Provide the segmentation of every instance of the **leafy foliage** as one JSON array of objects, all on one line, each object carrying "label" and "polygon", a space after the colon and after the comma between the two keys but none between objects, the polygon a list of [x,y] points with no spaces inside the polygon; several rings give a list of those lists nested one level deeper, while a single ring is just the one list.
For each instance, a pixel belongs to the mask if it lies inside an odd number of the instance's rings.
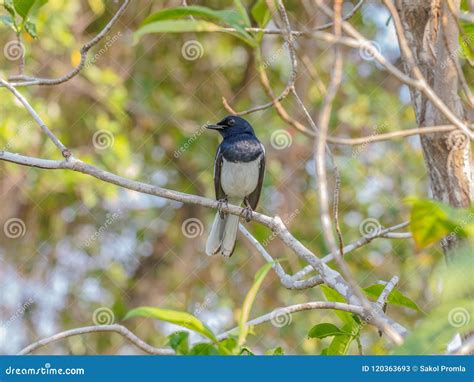
[{"label": "leafy foliage", "polygon": [[254,282],[252,286],[246,296],[244,302],[242,306],[242,310],[239,321],[239,331],[238,344],[243,345],[247,336],[248,332],[248,327],[246,323],[249,319],[250,311],[254,302],[258,291],[262,284],[265,277],[269,271],[272,267],[273,263],[267,263],[256,273],[254,278]]},{"label": "leafy foliage", "polygon": [[218,342],[212,331],[198,319],[189,313],[185,312],[149,307],[139,307],[128,312],[124,319],[136,317],[145,317],[165,321],[185,327],[194,331],[210,339],[214,342]]},{"label": "leafy foliage", "polygon": [[457,209],[445,204],[431,200],[427,200],[411,198],[407,200],[412,206],[410,220],[410,225],[414,240],[419,248],[425,247],[438,241],[449,234],[456,235],[460,237],[464,237],[469,236],[474,237],[474,208],[468,209]]},{"label": "leafy foliage", "polygon": [[[474,280],[472,276],[474,268],[474,260],[471,247],[467,247],[458,250],[452,264],[447,268],[441,263],[431,279],[433,285],[432,290],[436,295],[438,303],[414,329],[411,334],[406,340],[403,346],[395,350],[395,354],[428,354],[445,353],[448,344],[456,334],[470,333],[474,328],[474,301],[472,297],[474,293]],[[440,294],[437,283],[442,279],[445,287]]]},{"label": "leafy foliage", "polygon": [[[419,308],[415,302],[394,288],[388,296],[387,303],[390,304],[408,308],[421,312],[420,308]],[[372,298],[376,300],[380,295],[384,289],[385,285],[381,284],[377,284],[370,286],[363,289],[367,296]]]},{"label": "leafy foliage", "polygon": [[[255,46],[255,41],[252,36],[245,31],[244,27],[251,25],[245,10],[240,1],[236,1],[238,10],[214,10],[210,8],[202,6],[193,6],[169,8],[159,11],[149,16],[143,21],[142,25],[135,33],[135,40],[139,40],[143,35],[151,33],[159,33],[206,32],[220,31],[234,35],[251,46]],[[221,23],[228,27],[236,29],[236,32],[228,32],[216,23]],[[200,18],[202,20],[180,20],[178,19],[190,16]],[[202,19],[213,21],[203,21]]]},{"label": "leafy foliage", "polygon": [[[132,310],[126,317],[147,317],[180,325],[189,331],[177,331],[165,339],[178,354],[252,354],[264,351],[245,324],[251,314],[295,302],[295,292],[273,288],[256,307],[254,302],[265,275],[258,274],[250,291],[240,285],[251,280],[259,264],[248,260],[247,253],[239,243],[232,261],[213,261],[198,269],[203,236],[184,241],[179,223],[193,215],[207,225],[213,212],[139,196],[78,174],[29,171],[0,162],[3,179],[15,181],[0,207],[3,217],[19,210],[29,230],[23,241],[2,242],[1,258],[26,271],[18,279],[37,276],[30,271],[44,265],[45,258],[54,274],[66,276],[68,287],[55,311],[59,326],[69,327],[78,315],[67,308],[70,295],[82,299],[77,308],[84,317],[99,300],[114,302],[114,312],[127,312],[131,301],[174,308],[168,309],[145,307]],[[289,69],[281,38],[268,37],[262,50],[263,34],[244,31],[247,26],[267,27],[271,15],[265,0],[256,0],[247,14],[248,1],[236,1],[226,9],[217,9],[219,5],[160,8],[161,4],[153,4],[156,11],[138,26],[132,21],[126,24],[135,29],[135,47],[124,37],[110,46],[101,43],[91,51],[94,62],[88,62],[77,81],[62,94],[57,88],[41,88],[42,97],[30,97],[34,107],[79,158],[120,174],[140,179],[150,179],[163,186],[207,196],[213,196],[210,147],[217,145],[215,137],[200,133],[200,122],[220,119],[223,112],[220,95],[228,97],[237,111],[269,101],[253,73],[254,62],[247,50],[254,51],[256,62],[266,69],[276,90],[284,85]],[[450,311],[462,307],[472,316],[472,275],[467,272],[446,272],[433,277],[431,293],[425,293],[425,284],[441,254],[433,244],[451,233],[464,237],[472,235],[472,210],[455,210],[435,202],[418,199],[413,202],[411,227],[419,254],[413,256],[413,243],[376,240],[356,254],[355,277],[374,283],[394,274],[402,274],[404,294],[394,289],[387,303],[412,310],[401,321],[418,328],[400,353],[443,351],[452,334],[461,330],[447,324]],[[335,152],[343,184],[361,186],[344,188],[340,211],[348,211],[341,224],[348,241],[359,239],[359,220],[374,216],[382,223],[399,221],[403,209],[392,200],[401,200],[408,188],[418,195],[425,194],[420,150],[411,144],[388,142],[354,148],[338,147]],[[28,72],[52,76],[67,72],[78,60],[80,42],[93,37],[110,17],[109,2],[48,2],[44,0],[4,0],[0,22],[6,39],[22,36],[29,56]],[[271,146],[273,129],[287,129],[273,109],[249,117],[267,148],[269,161],[261,207],[270,214],[284,214],[297,207],[298,215],[291,223],[293,233],[322,254],[326,249],[314,221],[315,202],[314,185],[310,147],[305,138],[289,129],[293,145],[283,152]],[[402,102],[403,87],[381,82],[380,73],[353,50],[345,64],[346,77],[336,102],[330,125],[331,134],[358,137],[414,126],[415,120],[409,104]],[[293,324],[278,332],[278,347],[267,350],[266,354],[284,354],[283,347],[307,354],[348,354],[364,329],[364,345],[373,353],[387,353],[374,330],[366,330],[358,318],[347,312],[335,311],[334,323],[316,313],[293,317]],[[0,125],[0,147],[53,159],[57,153],[35,127],[18,128],[30,122],[13,101],[5,98]],[[313,46],[304,37],[297,43],[307,48],[303,72],[314,77],[305,82],[304,98],[315,114],[324,94],[320,82],[325,84],[332,68],[326,45]],[[206,300],[211,289],[220,291],[217,303],[208,309],[224,308],[233,312],[227,322],[238,320],[240,330],[223,341],[216,341],[216,334],[200,319],[186,312],[192,305]],[[187,33],[219,32],[199,35],[206,52],[212,50],[212,57],[191,62],[181,59],[180,50]],[[279,240],[270,240],[267,229],[252,224],[252,233],[279,257],[288,255]],[[106,150],[96,150],[91,139],[99,129],[112,133],[115,143]],[[83,244],[119,206],[122,214],[96,241]],[[72,25],[80,12],[94,14],[98,19],[84,27],[80,41]],[[382,35],[385,28],[354,17],[351,21],[367,35]],[[306,13],[289,4],[290,19],[305,22]],[[112,342],[100,336],[89,347],[107,351]],[[364,289],[369,298],[377,299],[383,287],[378,283]],[[327,301],[344,301],[338,293],[322,285]],[[143,336],[148,340],[163,343],[165,336],[151,330]],[[440,304],[431,310],[432,296],[438,296],[440,280],[444,281]],[[54,54],[62,58],[52,67],[46,66],[43,57]],[[133,19],[149,4],[141,3],[127,11]],[[175,33],[149,48],[158,38],[154,33]],[[300,341],[301,328],[309,329],[310,340]],[[206,338],[192,344],[190,330]],[[301,265],[292,257],[287,269],[296,269]],[[462,55],[472,54],[461,37]],[[298,116],[299,111],[288,101],[289,114]],[[466,35],[472,36],[472,26],[461,23]],[[168,249],[183,261],[169,260]],[[272,332],[276,329],[264,324],[258,330]],[[179,157],[174,155],[177,147],[187,147]],[[47,255],[30,258],[40,248]],[[467,83],[473,83],[472,72],[466,71]],[[430,311],[426,317],[420,314],[420,306]],[[62,219],[44,218],[45,211]],[[36,38],[39,31],[41,39],[33,44],[28,36]],[[12,73],[17,73],[13,62],[7,63]],[[176,296],[166,296],[169,290],[175,290]],[[463,264],[465,270],[473,269],[470,263]],[[107,47],[107,54],[94,55]],[[91,298],[87,291],[98,290]],[[152,271],[148,264],[159,264]]]}]

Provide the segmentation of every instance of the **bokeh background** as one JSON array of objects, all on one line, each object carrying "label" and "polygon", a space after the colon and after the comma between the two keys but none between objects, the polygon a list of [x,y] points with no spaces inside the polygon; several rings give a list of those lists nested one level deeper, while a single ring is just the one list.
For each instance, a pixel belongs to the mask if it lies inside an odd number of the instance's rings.
[{"label": "bokeh background", "polygon": [[[189,311],[218,332],[235,327],[241,306],[255,274],[265,261],[241,236],[232,259],[205,256],[204,245],[214,211],[125,190],[78,173],[41,170],[0,162],[0,226],[13,217],[24,222],[23,232],[13,239],[0,230],[0,353],[14,353],[35,340],[74,327],[93,325],[101,309],[150,343],[160,347],[177,327],[147,319],[122,320],[128,310],[143,305]],[[224,96],[237,111],[268,102],[256,74],[251,49],[233,36],[213,33],[149,34],[135,44],[132,35],[146,16],[158,9],[182,4],[179,0],[154,2],[134,0],[103,41],[92,49],[87,66],[76,78],[58,86],[19,88],[50,128],[78,158],[119,175],[179,191],[213,198],[213,159],[220,137],[202,127],[206,122],[216,122],[228,114],[220,101]],[[342,230],[346,244],[361,237],[361,224],[369,218],[386,227],[408,220],[407,196],[427,197],[429,187],[418,136],[405,139],[359,146],[333,146],[342,179],[340,210]],[[321,234],[311,140],[287,126],[272,108],[247,116],[267,150],[267,170],[259,212],[281,216],[296,237],[317,254],[328,253]],[[329,134],[342,137],[356,137],[416,127],[408,89],[373,62],[362,50],[344,48],[343,83],[335,101]],[[36,16],[39,39],[25,37],[26,73],[48,77],[59,77],[79,62],[79,48],[102,29],[118,8],[120,1],[49,1]],[[437,245],[417,252],[412,241],[379,239],[346,257],[359,283],[364,287],[400,274],[399,289],[427,311],[433,302],[433,292],[428,286],[429,276],[443,256]],[[256,328],[247,345],[259,354],[279,345],[289,354],[318,354],[326,342],[307,338],[308,329],[320,322],[337,322],[336,314],[327,310],[292,314],[291,321],[280,327],[269,322]],[[46,158],[59,159],[59,153],[7,90],[1,90],[0,149]],[[296,88],[316,118],[333,66],[332,46],[310,37],[298,38],[300,59]],[[368,1],[350,21],[400,68],[398,44],[387,10],[377,2]],[[41,354],[129,354],[140,353],[117,334],[105,333],[71,338],[39,350]],[[324,299],[319,288],[290,292],[271,271],[257,296],[251,318],[291,304]],[[283,90],[291,68],[281,36],[265,36],[262,49],[275,92]],[[291,273],[304,265],[264,227],[251,223],[246,226]],[[311,1],[286,1],[293,29],[311,28],[328,22]],[[372,328],[366,328],[361,339],[365,353],[386,354],[391,346]],[[410,309],[389,307],[391,316],[411,327],[423,314]],[[1,77],[17,73],[18,62],[1,56]],[[307,123],[291,96],[283,102],[293,117]],[[189,1],[220,10],[232,6],[232,1]],[[15,38],[13,31],[0,26],[0,48]],[[347,0],[343,11],[348,12],[354,4]],[[465,69],[469,83],[474,76]],[[189,232],[190,221],[197,230]]]}]

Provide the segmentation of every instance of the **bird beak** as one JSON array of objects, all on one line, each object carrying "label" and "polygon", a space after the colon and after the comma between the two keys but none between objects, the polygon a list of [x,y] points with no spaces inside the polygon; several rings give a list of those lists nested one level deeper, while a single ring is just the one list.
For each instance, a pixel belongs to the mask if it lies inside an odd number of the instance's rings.
[{"label": "bird beak", "polygon": [[222,125],[216,124],[210,124],[206,125],[207,130],[208,129],[215,130],[223,130],[224,127]]}]

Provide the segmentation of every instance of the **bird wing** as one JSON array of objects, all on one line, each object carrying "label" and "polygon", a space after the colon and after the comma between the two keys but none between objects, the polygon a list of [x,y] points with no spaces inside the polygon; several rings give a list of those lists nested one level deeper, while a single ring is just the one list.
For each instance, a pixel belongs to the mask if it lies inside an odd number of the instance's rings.
[{"label": "bird wing", "polygon": [[223,160],[223,156],[222,151],[220,146],[219,146],[216,154],[214,166],[214,182],[216,198],[217,200],[221,200],[225,198],[226,196],[223,189],[222,190],[221,181],[221,175]]},{"label": "bird wing", "polygon": [[257,206],[260,196],[263,184],[265,169],[265,151],[262,144],[263,153],[260,158],[259,171],[259,176],[257,186],[255,189],[247,198],[248,201],[252,210],[255,210]]}]

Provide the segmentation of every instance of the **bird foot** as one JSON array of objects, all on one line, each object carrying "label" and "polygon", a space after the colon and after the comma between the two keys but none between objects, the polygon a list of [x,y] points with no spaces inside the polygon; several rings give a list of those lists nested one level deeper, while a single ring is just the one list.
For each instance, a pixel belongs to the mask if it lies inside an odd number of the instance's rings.
[{"label": "bird foot", "polygon": [[251,221],[252,220],[253,212],[252,208],[250,206],[246,206],[242,211],[241,215],[245,220],[247,223]]},{"label": "bird foot", "polygon": [[218,206],[217,208],[220,218],[224,220],[225,214],[222,210],[222,208],[223,206],[228,207],[228,200],[227,198],[223,198],[223,199],[218,200]]}]

